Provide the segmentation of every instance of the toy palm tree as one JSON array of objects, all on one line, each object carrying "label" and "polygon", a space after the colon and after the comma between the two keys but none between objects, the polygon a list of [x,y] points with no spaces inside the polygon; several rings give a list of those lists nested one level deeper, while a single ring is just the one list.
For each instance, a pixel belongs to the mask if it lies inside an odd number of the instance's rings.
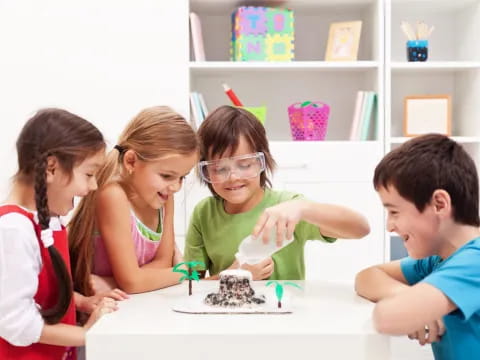
[{"label": "toy palm tree", "polygon": [[[179,281],[180,283],[184,281],[184,280],[188,280],[189,282],[189,296],[192,295],[192,280],[200,281],[199,273],[195,270],[192,269],[195,267],[201,265],[205,266],[204,262],[198,261],[191,261],[189,262],[181,262],[174,266],[172,271],[184,274],[180,279]],[[178,268],[183,265],[184,265],[186,266],[188,270]]]},{"label": "toy palm tree", "polygon": [[266,282],[266,286],[270,286],[271,284],[275,284],[275,289],[276,295],[278,302],[278,308],[282,307],[281,301],[283,297],[284,289],[284,285],[287,285],[295,287],[299,289],[303,288],[299,285],[295,283],[287,281],[282,283],[278,281],[274,280],[273,280]]}]

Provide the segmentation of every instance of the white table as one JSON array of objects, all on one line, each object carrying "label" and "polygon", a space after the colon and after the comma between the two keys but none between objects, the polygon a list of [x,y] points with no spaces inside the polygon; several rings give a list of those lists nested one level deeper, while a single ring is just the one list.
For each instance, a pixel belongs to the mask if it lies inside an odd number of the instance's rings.
[{"label": "white table", "polygon": [[[371,322],[372,304],[356,295],[351,285],[347,285],[314,281],[298,282],[304,287],[303,291],[285,287],[293,296],[292,314],[251,314],[245,315],[185,314],[172,311],[172,305],[187,294],[188,283],[157,291],[135,295],[119,304],[120,308],[117,312],[103,316],[87,334],[87,360],[113,359],[117,360],[166,359],[213,360],[246,360],[251,359],[292,360],[315,359],[321,360],[344,359],[384,360],[389,358],[389,337],[376,333]],[[218,281],[201,281],[192,285],[194,293],[206,293],[218,290]],[[274,287],[265,288],[265,282],[253,282],[255,291],[274,296]]]}]

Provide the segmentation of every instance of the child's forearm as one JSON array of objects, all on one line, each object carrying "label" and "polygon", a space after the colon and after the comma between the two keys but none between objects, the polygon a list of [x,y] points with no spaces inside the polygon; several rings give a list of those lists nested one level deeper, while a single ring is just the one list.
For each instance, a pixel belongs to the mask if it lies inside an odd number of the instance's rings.
[{"label": "child's forearm", "polygon": [[85,301],[86,297],[81,294],[80,293],[75,291],[74,294],[74,301],[76,309],[81,312],[85,312]]},{"label": "child's forearm", "polygon": [[78,326],[64,324],[60,324],[51,325],[45,324],[42,330],[39,342],[45,344],[60,346],[81,346],[85,345],[85,339],[86,329],[82,327]]},{"label": "child's forearm", "polygon": [[322,235],[331,237],[348,239],[349,238],[361,238],[367,235],[371,231],[367,219],[357,212],[342,206],[330,204],[322,204],[304,200],[302,220],[306,221],[319,227],[321,231]]},{"label": "child's forearm", "polygon": [[149,263],[136,270],[135,272],[129,274],[124,278],[116,278],[118,286],[124,291],[130,294],[139,293],[156,290],[178,284],[182,274],[178,273],[172,271],[172,267],[166,268],[158,268]]},{"label": "child's forearm", "polygon": [[172,267],[172,264],[175,253],[176,244],[174,240],[174,236],[173,232],[169,232],[171,233],[166,233],[162,236],[161,243],[157,249],[157,253],[154,259],[151,263],[156,267],[164,268],[168,267]]},{"label": "child's forearm", "polygon": [[168,268],[172,267],[173,258],[174,256],[172,252],[171,256],[169,255],[162,255],[157,257],[149,263],[144,265],[143,267],[150,268],[154,268],[161,269]]},{"label": "child's forearm", "polygon": [[185,262],[183,255],[183,254],[180,250],[177,245],[175,245],[175,249],[173,258],[173,262],[172,265],[174,266],[182,262]]},{"label": "child's forearm", "polygon": [[219,280],[220,277],[219,274],[217,274],[215,275],[209,276],[204,278],[204,280]]},{"label": "child's forearm", "polygon": [[357,274],[355,281],[355,290],[357,294],[371,301],[376,302],[380,300],[394,295],[410,287],[410,286],[403,283],[391,277],[384,271],[376,267],[372,267],[364,270]]}]

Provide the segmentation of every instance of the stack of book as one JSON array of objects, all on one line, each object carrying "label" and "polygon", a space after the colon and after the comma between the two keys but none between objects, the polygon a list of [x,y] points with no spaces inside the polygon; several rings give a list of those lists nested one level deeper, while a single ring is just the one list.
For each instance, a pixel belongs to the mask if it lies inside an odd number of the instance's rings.
[{"label": "stack of book", "polygon": [[208,114],[208,110],[202,94],[197,92],[191,92],[190,94],[191,116],[191,121],[193,126],[198,129],[201,124],[204,120]]},{"label": "stack of book", "polygon": [[350,140],[356,141],[359,140],[371,140],[375,138],[376,106],[376,93],[372,91],[358,91],[357,94],[356,101],[350,135]]}]

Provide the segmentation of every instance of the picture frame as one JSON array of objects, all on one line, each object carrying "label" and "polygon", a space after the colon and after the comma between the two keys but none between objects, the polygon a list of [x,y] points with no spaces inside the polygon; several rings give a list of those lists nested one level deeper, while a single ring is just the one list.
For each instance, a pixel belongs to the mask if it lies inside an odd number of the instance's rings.
[{"label": "picture frame", "polygon": [[326,61],[357,61],[360,36],[361,35],[362,21],[351,21],[349,22],[336,22],[330,24],[329,34],[325,58]]},{"label": "picture frame", "polygon": [[451,95],[441,95],[422,95],[406,96],[404,99],[404,109],[403,130],[404,136],[411,137],[428,133],[437,133],[451,136]]}]

